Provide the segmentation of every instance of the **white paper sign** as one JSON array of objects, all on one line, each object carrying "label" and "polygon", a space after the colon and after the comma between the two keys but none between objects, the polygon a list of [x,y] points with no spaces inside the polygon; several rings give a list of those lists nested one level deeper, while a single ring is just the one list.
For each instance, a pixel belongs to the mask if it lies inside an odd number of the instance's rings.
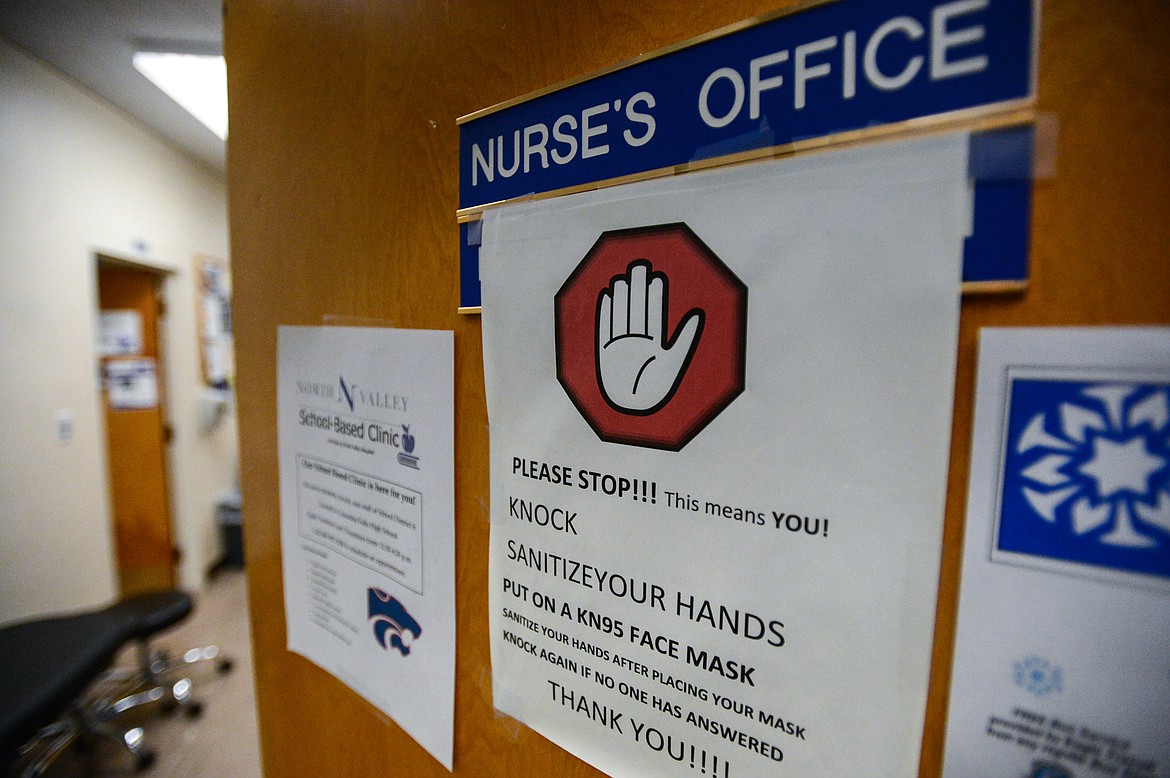
[{"label": "white paper sign", "polygon": [[618,776],[902,776],[916,773],[928,676],[948,453],[963,241],[970,217],[965,136],[949,136],[725,169],[489,211],[484,217],[481,271],[486,389],[491,429],[490,614],[494,705],[590,763]]},{"label": "white paper sign", "polygon": [[1170,329],[983,329],[982,333],[963,569],[945,760],[947,778],[994,775],[1035,778],[1170,777]]},{"label": "white paper sign", "polygon": [[143,326],[140,312],[132,309],[125,310],[108,310],[100,312],[99,339],[99,356],[136,355],[141,354],[143,347]]},{"label": "white paper sign", "polygon": [[156,365],[154,358],[142,358],[138,359],[113,359],[105,363],[106,384],[110,408],[117,410],[140,410],[156,408],[158,404],[158,385]]},{"label": "white paper sign", "polygon": [[453,499],[453,341],[451,332],[361,328],[281,327],[279,333],[279,421],[282,552],[288,647],[326,669],[387,714],[450,771],[452,764],[455,631]]},{"label": "white paper sign", "polygon": [[226,381],[233,371],[230,366],[233,356],[232,349],[233,345],[231,341],[204,341],[202,345],[207,382],[214,384],[219,384]]}]

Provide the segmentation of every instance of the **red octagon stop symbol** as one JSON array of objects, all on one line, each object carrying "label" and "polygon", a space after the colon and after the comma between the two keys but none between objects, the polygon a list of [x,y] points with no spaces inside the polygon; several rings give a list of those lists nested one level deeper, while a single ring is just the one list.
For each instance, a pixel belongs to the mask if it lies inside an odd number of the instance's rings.
[{"label": "red octagon stop symbol", "polygon": [[747,288],[685,223],[678,223],[604,232],[555,295],[556,377],[584,419],[603,441],[678,452],[744,390],[747,316]]}]

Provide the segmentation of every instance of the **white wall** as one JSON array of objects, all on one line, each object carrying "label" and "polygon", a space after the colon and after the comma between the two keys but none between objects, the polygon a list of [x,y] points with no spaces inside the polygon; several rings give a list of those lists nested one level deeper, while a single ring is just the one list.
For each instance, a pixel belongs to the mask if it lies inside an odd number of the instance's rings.
[{"label": "white wall", "polygon": [[[175,441],[171,451],[175,538],[185,554],[179,576],[184,587],[199,589],[206,569],[220,554],[214,511],[217,496],[234,485],[237,462],[235,415],[209,435],[199,427],[200,368],[197,345],[193,256],[201,253],[228,260],[226,192],[223,177],[178,153],[115,109],[0,39],[0,621],[61,609],[94,606],[112,600],[117,590],[95,343],[97,317],[95,254],[100,252],[175,271],[167,282],[168,320],[166,376]],[[76,423],[72,442],[63,445],[56,439],[55,418],[59,409],[72,412]]]}]

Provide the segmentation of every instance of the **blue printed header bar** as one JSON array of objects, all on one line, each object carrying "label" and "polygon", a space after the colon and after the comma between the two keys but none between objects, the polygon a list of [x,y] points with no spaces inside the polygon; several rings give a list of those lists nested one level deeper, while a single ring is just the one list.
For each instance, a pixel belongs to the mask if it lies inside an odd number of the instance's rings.
[{"label": "blue printed header bar", "polygon": [[695,161],[952,112],[1029,100],[1034,96],[1036,0],[836,0],[708,38],[521,102],[460,120],[460,209],[661,169]]}]

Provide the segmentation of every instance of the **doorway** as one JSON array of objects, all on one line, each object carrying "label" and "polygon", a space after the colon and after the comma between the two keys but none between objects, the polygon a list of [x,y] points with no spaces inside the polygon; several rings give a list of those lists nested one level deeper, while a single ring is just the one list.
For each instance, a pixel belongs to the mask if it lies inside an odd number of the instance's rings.
[{"label": "doorway", "polygon": [[120,590],[123,596],[174,587],[178,551],[173,541],[169,476],[169,446],[171,434],[167,419],[163,374],[163,347],[159,334],[166,324],[162,293],[166,275],[159,271],[99,255],[97,263],[101,328],[100,365],[111,503]]}]

